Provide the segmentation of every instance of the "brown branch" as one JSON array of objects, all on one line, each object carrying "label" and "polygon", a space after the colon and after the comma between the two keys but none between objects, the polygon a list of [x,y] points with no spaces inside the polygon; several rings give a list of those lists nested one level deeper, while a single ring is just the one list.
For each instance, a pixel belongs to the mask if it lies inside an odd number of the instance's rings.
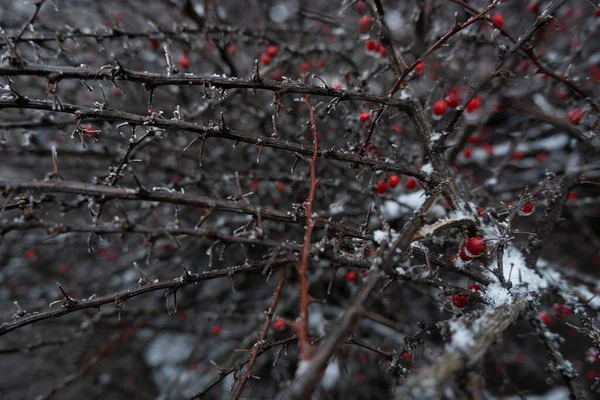
[{"label": "brown branch", "polygon": [[[79,106],[62,102],[61,110],[55,110],[52,101],[24,99],[12,99],[2,98],[0,102],[0,108],[12,108],[35,109],[72,114],[76,115],[79,119],[100,118],[110,121],[118,121],[127,122],[133,125],[143,125],[166,129],[189,131],[201,135],[206,135],[207,138],[214,137],[261,146],[285,150],[307,156],[313,156],[313,149],[308,146],[276,138],[253,135],[233,130],[221,125],[206,127],[200,126],[194,123],[168,119],[155,118],[114,110],[105,110]],[[430,182],[430,177],[421,171],[402,162],[391,163],[357,155],[343,151],[329,149],[319,151],[319,157],[366,166],[372,169],[377,169],[391,171],[415,177],[426,182]]]},{"label": "brown branch", "polygon": [[363,305],[371,292],[375,287],[380,277],[380,272],[372,269],[363,287],[356,294],[346,309],[339,322],[328,336],[324,343],[315,350],[313,360],[303,362],[310,362],[305,371],[293,381],[289,389],[279,395],[277,399],[302,400],[306,400],[310,399],[321,377],[321,373],[325,368],[338,345],[346,340],[349,335],[360,319],[361,314],[363,310]]},{"label": "brown branch", "polygon": [[525,254],[525,259],[527,267],[532,269],[536,269],[536,265],[543,246],[551,234],[555,225],[558,221],[562,212],[563,208],[567,201],[569,193],[579,184],[580,179],[578,174],[569,174],[564,177],[560,185],[558,192],[551,195],[549,199],[549,203],[544,212],[544,213],[537,226],[535,234],[530,237]]},{"label": "brown branch", "polygon": [[262,330],[259,335],[259,336],[252,349],[252,352],[245,372],[239,384],[237,389],[232,398],[234,400],[240,399],[243,390],[248,380],[252,377],[252,369],[259,355],[263,350],[266,344],[267,333],[271,325],[271,322],[277,306],[285,280],[285,267],[280,267],[280,278],[275,292],[272,297],[270,305],[266,314],[267,315],[264,322]]},{"label": "brown branch", "polygon": [[286,265],[294,260],[288,257],[284,257],[275,260],[271,260],[255,262],[249,262],[238,266],[216,270],[208,271],[192,274],[193,273],[185,274],[179,278],[157,282],[152,282],[144,286],[132,289],[125,290],[111,295],[99,296],[93,296],[88,299],[72,302],[67,306],[61,306],[55,309],[28,315],[18,318],[11,322],[0,325],[0,336],[12,331],[33,323],[52,318],[56,318],[68,314],[85,309],[92,308],[98,308],[104,304],[117,303],[121,304],[128,299],[152,292],[162,290],[176,290],[184,286],[203,281],[224,277],[231,277],[237,273],[260,270],[269,265],[273,267]]},{"label": "brown branch", "polygon": [[312,213],[318,181],[316,174],[317,162],[319,149],[318,138],[319,140],[316,122],[316,106],[311,105],[308,96],[305,96],[304,102],[309,110],[309,121],[313,135],[313,154],[312,159],[304,159],[309,163],[310,169],[310,186],[308,198],[303,204],[306,212],[306,226],[304,236],[304,243],[303,250],[301,254],[301,261],[298,267],[299,293],[300,299],[300,313],[298,327],[298,334],[301,360],[307,360],[311,358],[311,349],[308,342],[309,326],[308,328],[310,298],[308,290],[308,274],[312,233],[316,223]]},{"label": "brown branch", "polygon": [[[446,386],[447,382],[463,369],[475,366],[485,354],[489,348],[502,334],[526,309],[528,304],[524,299],[518,298],[513,304],[499,308],[491,312],[486,313],[480,318],[471,323],[476,327],[473,341],[467,345],[468,349],[452,349],[439,358],[435,364],[421,369],[411,375],[396,394],[396,399],[410,399],[437,398]],[[468,317],[464,317],[459,321],[468,322]]]},{"label": "brown branch", "polygon": [[497,62],[492,71],[477,84],[474,87],[470,92],[461,105],[454,110],[446,126],[445,130],[447,134],[453,131],[457,123],[469,104],[483,88],[489,84],[491,80],[500,74],[502,65],[507,61],[510,56],[532,37],[534,33],[554,18],[553,13],[567,0],[554,0],[544,11],[541,16],[537,18],[533,26],[512,45],[502,56]]},{"label": "brown branch", "polygon": [[5,65],[0,65],[0,75],[13,76],[35,76],[46,77],[49,81],[56,82],[67,79],[89,80],[127,81],[145,84],[149,88],[172,85],[212,87],[223,89],[239,89],[264,90],[284,94],[302,94],[338,98],[342,101],[355,100],[396,107],[402,110],[406,108],[406,104],[403,100],[374,94],[367,92],[338,89],[328,86],[319,86],[291,81],[275,81],[260,76],[260,79],[216,76],[202,76],[190,74],[180,75],[172,75],[129,70],[117,65],[108,65],[97,70],[84,67],[54,66],[39,64],[30,64],[17,67]]},{"label": "brown branch", "polygon": [[[538,72],[549,76],[557,81],[562,82],[587,101],[593,106],[597,113],[600,113],[600,105],[591,99],[589,94],[566,76],[562,76],[556,73],[544,65],[535,54],[533,46],[523,43],[518,48],[525,53],[538,68]],[[490,19],[490,23],[504,36],[514,44],[518,41],[502,27],[492,20]],[[449,0],[460,5],[472,13],[480,13],[477,9],[467,3],[463,0]]]},{"label": "brown branch", "polygon": [[[119,199],[132,201],[136,200],[155,201],[175,204],[195,206],[229,212],[252,215],[256,217],[260,214],[262,218],[291,223],[302,224],[302,220],[293,213],[270,208],[248,205],[241,203],[202,196],[163,191],[148,191],[142,188],[135,189],[104,186],[77,182],[12,181],[0,179],[0,189],[21,190],[26,190],[45,193],[70,193]],[[316,218],[314,226],[321,227],[327,226],[330,231],[353,237],[363,237],[362,233],[357,229],[322,218]]]}]

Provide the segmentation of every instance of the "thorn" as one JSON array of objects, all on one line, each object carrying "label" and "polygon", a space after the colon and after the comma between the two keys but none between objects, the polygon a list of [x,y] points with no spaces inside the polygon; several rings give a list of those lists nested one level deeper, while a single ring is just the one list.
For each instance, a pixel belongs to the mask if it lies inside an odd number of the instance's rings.
[{"label": "thorn", "polygon": [[143,286],[149,283],[149,282],[148,278],[144,275],[141,269],[137,263],[138,262],[135,262],[133,263],[138,272],[140,276],[140,278],[138,281],[139,285],[142,286]]},{"label": "thorn", "polygon": [[149,192],[142,184],[139,180],[135,173],[132,170],[132,174],[137,186],[138,186],[138,194],[143,195],[148,194]]}]

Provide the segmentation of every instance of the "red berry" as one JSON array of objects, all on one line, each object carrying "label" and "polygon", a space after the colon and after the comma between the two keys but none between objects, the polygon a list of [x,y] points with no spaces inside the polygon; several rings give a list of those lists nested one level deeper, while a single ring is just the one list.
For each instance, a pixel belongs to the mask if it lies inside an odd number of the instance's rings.
[{"label": "red berry", "polygon": [[235,55],[237,52],[237,46],[230,44],[227,48],[228,52],[232,55]]},{"label": "red berry", "polygon": [[479,110],[481,107],[481,98],[478,96],[469,102],[466,108],[466,111],[469,113]]},{"label": "red berry", "polygon": [[486,214],[485,210],[482,208],[477,208],[477,213],[478,217],[484,217]]},{"label": "red berry", "polygon": [[189,58],[185,55],[184,55],[180,58],[179,62],[180,66],[185,69],[189,68],[190,64],[190,62]]},{"label": "red berry", "polygon": [[261,57],[261,62],[265,65],[269,65],[271,63],[272,59],[269,55],[266,54],[262,54]]},{"label": "red berry", "polygon": [[466,306],[468,302],[468,298],[465,296],[454,294],[452,297],[452,303],[455,307],[463,309],[461,308],[464,308]]},{"label": "red berry", "polygon": [[160,41],[155,39],[151,40],[151,45],[152,49],[156,50],[160,48]]},{"label": "red berry", "polygon": [[492,145],[488,143],[485,143],[481,145],[480,148],[485,151],[488,155],[493,156],[493,152],[494,150]]},{"label": "red berry", "polygon": [[25,254],[25,258],[28,260],[32,261],[36,259],[37,257],[36,251],[33,249],[29,249]]},{"label": "red berry", "polygon": [[502,13],[495,13],[491,18],[492,22],[493,22],[498,26],[501,28],[504,26],[505,19]]},{"label": "red berry", "polygon": [[512,154],[511,158],[514,160],[522,160],[524,157],[523,153],[516,151]]},{"label": "red berry", "polygon": [[355,7],[355,8],[358,13],[362,13],[366,10],[367,6],[365,2],[363,1],[358,1]]},{"label": "red berry", "polygon": [[456,94],[450,93],[449,95],[445,97],[445,101],[448,107],[455,109],[459,104],[459,99]]},{"label": "red berry", "polygon": [[325,60],[319,60],[317,65],[319,69],[323,69],[325,68],[326,64]]},{"label": "red berry", "polygon": [[401,124],[395,124],[393,128],[394,132],[398,133],[398,134],[402,133],[403,129],[403,125]]},{"label": "red berry", "polygon": [[470,284],[468,287],[468,289],[476,292],[481,291],[481,286],[478,284]]},{"label": "red berry", "polygon": [[529,215],[532,213],[533,213],[535,207],[534,204],[530,203],[525,203],[521,208],[522,215]]},{"label": "red berry", "polygon": [[393,188],[397,187],[399,185],[400,181],[400,177],[397,175],[391,175],[389,179],[389,185]]},{"label": "red berry", "polygon": [[375,51],[377,48],[377,44],[376,42],[372,40],[368,40],[366,43],[367,52],[368,51]]},{"label": "red berry", "polygon": [[342,87],[341,83],[337,83],[333,86],[334,88],[335,89],[341,89]]},{"label": "red berry", "polygon": [[378,194],[382,195],[388,192],[388,184],[387,182],[382,180],[383,181],[379,181],[377,185],[377,190]]},{"label": "red berry", "polygon": [[583,110],[579,109],[577,109],[572,111],[568,114],[568,118],[571,123],[575,125],[579,125],[583,117]]},{"label": "red berry", "polygon": [[122,90],[118,88],[115,88],[114,92],[114,96],[117,97],[121,97],[123,94]]},{"label": "red berry", "polygon": [[404,353],[402,356],[403,361],[410,362],[412,361],[412,357],[411,353]]},{"label": "red berry", "polygon": [[540,8],[540,3],[537,1],[532,1],[528,6],[527,8],[528,12],[533,13],[538,13]]},{"label": "red berry", "polygon": [[305,73],[309,71],[310,67],[309,63],[305,61],[300,64],[300,68],[301,72]]},{"label": "red berry", "polygon": [[467,241],[466,246],[467,251],[469,252],[471,256],[477,257],[481,255],[485,252],[486,248],[486,243],[484,239],[480,237],[475,237],[477,238],[472,238]]},{"label": "red berry", "polygon": [[86,126],[81,128],[83,130],[84,130],[89,137],[95,138],[98,136],[99,132],[99,131],[95,129],[91,126]]},{"label": "red berry", "polygon": [[547,153],[546,153],[543,152],[536,155],[536,160],[540,163],[545,162],[548,158],[549,157]]},{"label": "red berry", "polygon": [[471,255],[467,254],[466,247],[465,249],[464,247],[460,249],[459,255],[462,261],[467,262],[468,262],[474,259],[473,258]]},{"label": "red berry", "polygon": [[272,46],[268,46],[266,51],[265,54],[272,58],[276,57],[278,53],[278,47],[274,45],[270,45]]},{"label": "red berry", "polygon": [[416,65],[415,70],[418,77],[423,76],[425,71],[425,66],[424,62],[420,62]]},{"label": "red berry", "polygon": [[379,47],[379,52],[381,57],[386,57],[387,55],[387,53],[385,49],[381,44]]},{"label": "red berry", "polygon": [[439,100],[435,102],[433,106],[433,113],[436,115],[440,116],[444,115],[447,109],[447,103],[443,100]]},{"label": "red berry", "polygon": [[215,325],[214,327],[213,325],[212,331],[213,335],[217,336],[218,335],[222,332],[222,326],[220,325]]},{"label": "red berry", "polygon": [[274,324],[274,328],[279,331],[281,331],[285,330],[286,325],[284,321],[280,320],[277,320]]},{"label": "red berry", "polygon": [[373,23],[372,19],[368,16],[363,16],[359,21],[359,32],[362,34],[367,34],[371,30]]},{"label": "red berry", "polygon": [[574,201],[578,199],[578,196],[576,192],[570,192],[568,196],[568,200],[570,201]]},{"label": "red berry", "polygon": [[370,113],[368,112],[365,112],[361,113],[359,118],[361,122],[366,122],[370,120]]},{"label": "red berry", "polygon": [[68,264],[61,264],[58,268],[58,274],[61,275],[66,275],[69,271],[70,268]]},{"label": "red berry", "polygon": [[414,178],[410,178],[407,180],[406,187],[408,190],[412,190],[416,188],[417,184],[417,182]]},{"label": "red berry", "polygon": [[112,252],[107,255],[107,260],[112,262],[116,261],[118,257],[117,253],[113,252]]},{"label": "red berry", "polygon": [[477,145],[479,143],[480,139],[478,136],[472,136],[469,138],[469,142],[474,145]]},{"label": "red berry", "polygon": [[591,69],[591,74],[593,79],[600,81],[600,66],[597,65],[593,65]]},{"label": "red berry", "polygon": [[346,276],[346,280],[349,282],[354,282],[356,281],[357,275],[354,271],[349,271]]},{"label": "red berry", "polygon": [[464,150],[464,157],[467,159],[471,158],[473,153],[473,149],[469,147]]},{"label": "red berry", "polygon": [[[591,370],[587,372],[585,376],[587,380],[594,381],[597,375],[596,371]],[[599,17],[600,15],[600,10],[599,9],[596,13]]]},{"label": "red berry", "polygon": [[285,184],[282,182],[280,182],[277,187],[278,192],[283,193],[285,190]]},{"label": "red berry", "polygon": [[549,325],[551,324],[551,320],[550,316],[546,313],[540,313],[538,316],[539,318],[542,322],[543,323],[548,326]]}]

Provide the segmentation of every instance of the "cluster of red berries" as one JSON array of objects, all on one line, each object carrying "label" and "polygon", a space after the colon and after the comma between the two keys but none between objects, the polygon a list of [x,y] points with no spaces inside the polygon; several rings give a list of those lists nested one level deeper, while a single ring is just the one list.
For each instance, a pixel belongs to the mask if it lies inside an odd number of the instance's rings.
[{"label": "cluster of red berries", "polygon": [[380,43],[372,40],[368,40],[366,44],[366,51],[370,53],[377,53],[382,57],[386,57],[387,54],[385,49],[383,45]]},{"label": "cluster of red berries", "polygon": [[271,45],[269,46],[268,46],[265,52],[261,56],[261,62],[265,65],[269,65],[272,61],[272,59],[276,57],[278,54],[278,47],[275,45]]},{"label": "cluster of red berries", "polygon": [[[383,180],[379,181],[377,185],[377,190],[378,194],[382,195],[388,192],[389,188],[396,188],[400,184],[401,180],[398,175],[392,175],[387,181]],[[414,190],[417,186],[417,181],[413,178],[409,178],[406,183],[405,187],[409,190]]]},{"label": "cluster of red berries", "polygon": [[460,249],[459,254],[460,259],[465,262],[469,262],[475,258],[480,256],[485,253],[486,248],[486,244],[485,239],[480,237],[476,237],[468,240],[465,246]]},{"label": "cluster of red berries", "polygon": [[316,63],[311,60],[307,60],[309,61],[304,61],[300,63],[300,69],[302,73],[306,73],[308,72],[316,66],[320,69],[324,69],[326,64],[325,60],[320,60],[315,64]]},{"label": "cluster of red berries", "polygon": [[468,287],[469,290],[477,292],[481,291],[481,286],[479,284],[475,283],[471,284]]},{"label": "cluster of red berries", "polygon": [[563,304],[558,303],[554,305],[553,310],[555,316],[561,318],[567,318],[570,314],[571,311],[569,307],[568,307]]}]

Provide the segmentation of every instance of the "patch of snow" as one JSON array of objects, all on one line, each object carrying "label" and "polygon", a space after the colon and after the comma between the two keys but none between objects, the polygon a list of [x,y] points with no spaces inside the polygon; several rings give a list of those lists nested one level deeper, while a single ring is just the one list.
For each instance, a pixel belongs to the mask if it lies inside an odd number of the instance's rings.
[{"label": "patch of snow", "polygon": [[328,365],[322,378],[321,381],[322,386],[327,390],[333,389],[339,380],[341,374],[341,370],[338,362],[334,360]]},{"label": "patch of snow", "polygon": [[425,199],[424,191],[422,190],[417,191],[401,195],[396,198],[397,201],[413,209],[418,209],[423,203]]},{"label": "patch of snow", "polygon": [[474,341],[473,332],[461,321],[450,321],[449,325],[451,333],[451,341],[450,346],[455,349],[459,349],[467,353]]},{"label": "patch of snow", "polygon": [[195,346],[196,339],[193,335],[180,333],[159,333],[156,337],[150,344],[147,349],[145,355],[146,361],[149,366],[154,367],[162,366],[165,364],[176,364],[187,360],[191,355]]},{"label": "patch of snow", "polygon": [[[514,246],[508,245],[505,249],[503,257],[503,271],[505,279],[516,285],[527,282],[529,291],[542,291],[548,287],[548,282],[541,276],[533,270],[526,267],[525,260],[523,254],[516,248]],[[493,269],[497,266],[496,262],[494,260],[489,267]],[[512,266],[512,274],[511,271],[511,264]]]},{"label": "patch of snow", "polygon": [[487,288],[483,294],[483,297],[489,302],[491,307],[496,308],[512,303],[512,298],[508,290],[500,285],[497,281],[487,286]]},{"label": "patch of snow", "polygon": [[300,376],[305,373],[308,369],[311,363],[309,360],[300,360],[298,363],[295,375],[296,377]]},{"label": "patch of snow", "polygon": [[431,174],[433,172],[433,168],[431,164],[430,163],[426,163],[428,164],[423,165],[420,170],[425,173],[427,174]]}]

